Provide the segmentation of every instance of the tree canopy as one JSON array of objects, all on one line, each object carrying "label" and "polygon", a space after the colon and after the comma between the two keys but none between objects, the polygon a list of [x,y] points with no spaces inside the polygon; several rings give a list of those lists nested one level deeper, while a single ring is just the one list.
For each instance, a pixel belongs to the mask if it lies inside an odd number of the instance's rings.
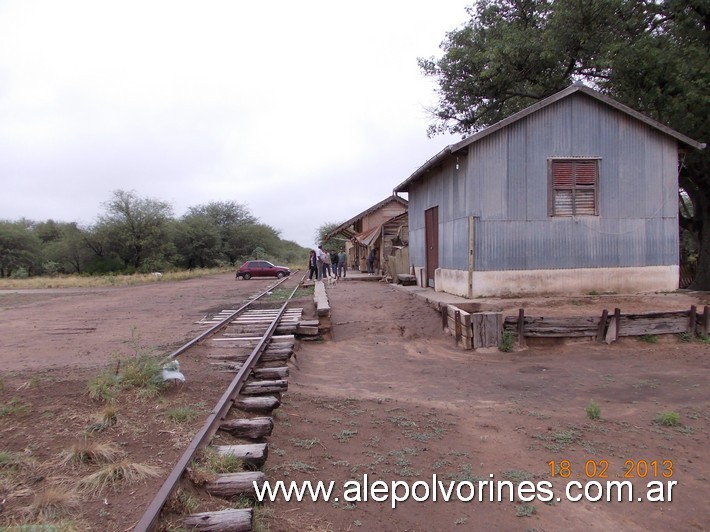
[{"label": "tree canopy", "polygon": [[[710,137],[710,123],[707,119],[710,109],[710,3],[704,0],[481,0],[467,10],[470,19],[460,27],[448,33],[442,45],[443,55],[438,58],[419,58],[419,65],[425,75],[436,78],[439,100],[431,112],[435,121],[429,128],[429,135],[445,132],[469,135],[565,88],[575,81],[581,81],[627,105],[701,142],[707,142]],[[698,244],[698,271],[692,288],[710,289],[710,154],[706,151],[686,154],[680,173],[680,184],[693,203],[692,217],[680,217],[683,229],[690,231]]]},{"label": "tree canopy", "polygon": [[84,273],[97,274],[115,272],[123,273],[161,271],[183,268],[198,268],[235,265],[240,261],[258,257],[280,262],[293,263],[306,260],[309,251],[293,242],[281,240],[278,230],[260,222],[245,205],[231,201],[210,203],[189,208],[187,213],[180,218],[174,218],[172,206],[161,200],[140,197],[133,191],[115,190],[110,200],[103,204],[105,211],[91,227],[80,227],[76,224],[52,221],[0,221],[0,277],[66,273]]}]

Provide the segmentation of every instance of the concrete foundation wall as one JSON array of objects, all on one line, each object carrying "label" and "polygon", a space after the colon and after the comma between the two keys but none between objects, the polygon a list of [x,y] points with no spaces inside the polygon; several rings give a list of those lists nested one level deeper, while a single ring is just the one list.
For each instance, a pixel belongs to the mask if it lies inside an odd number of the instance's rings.
[{"label": "concrete foundation wall", "polygon": [[462,270],[454,270],[439,268],[435,271],[435,290],[439,292],[444,292],[463,297],[470,297],[468,286],[469,272]]},{"label": "concrete foundation wall", "polygon": [[649,266],[645,267],[536,270],[491,271],[473,272],[471,293],[469,296],[468,271],[437,269],[435,277],[436,290],[466,297],[507,296],[512,295],[577,295],[592,292],[639,293],[657,291],[670,291],[678,289],[679,269],[676,264],[671,266]]}]

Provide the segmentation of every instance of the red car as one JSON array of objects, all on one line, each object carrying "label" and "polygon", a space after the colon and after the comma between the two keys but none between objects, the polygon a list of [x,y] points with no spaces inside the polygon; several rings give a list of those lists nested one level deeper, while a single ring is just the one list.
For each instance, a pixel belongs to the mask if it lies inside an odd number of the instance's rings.
[{"label": "red car", "polygon": [[253,277],[276,277],[280,279],[291,274],[289,267],[276,266],[268,261],[262,260],[252,260],[244,263],[239,269],[236,274],[236,279],[242,278],[247,280]]}]

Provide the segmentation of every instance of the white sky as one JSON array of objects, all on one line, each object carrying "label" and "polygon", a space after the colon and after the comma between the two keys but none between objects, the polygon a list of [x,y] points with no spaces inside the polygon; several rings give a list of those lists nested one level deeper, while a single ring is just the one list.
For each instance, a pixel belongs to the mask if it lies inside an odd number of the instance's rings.
[{"label": "white sky", "polygon": [[191,207],[219,200],[244,203],[259,220],[281,231],[281,237],[312,247],[316,228],[324,223],[345,221],[392,194],[392,189],[437,152],[459,138],[439,136],[428,140],[425,129],[432,120],[425,109],[436,104],[435,82],[422,76],[416,58],[442,55],[439,45],[447,33],[467,21],[465,9],[473,0],[385,0],[217,1],[0,0],[0,219],[94,223],[115,189],[134,190],[139,196],[169,202],[178,218]]}]

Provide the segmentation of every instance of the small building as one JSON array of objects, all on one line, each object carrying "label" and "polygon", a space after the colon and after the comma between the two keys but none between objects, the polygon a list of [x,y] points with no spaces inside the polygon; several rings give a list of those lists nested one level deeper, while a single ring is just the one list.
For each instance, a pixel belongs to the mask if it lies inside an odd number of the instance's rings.
[{"label": "small building", "polygon": [[638,292],[677,289],[679,274],[678,180],[679,154],[688,149],[701,149],[705,146],[583,85],[574,85],[440,151],[393,190],[397,193],[409,193],[409,257],[420,285],[465,297],[529,294],[570,294],[591,292]]},{"label": "small building", "polygon": [[387,271],[388,258],[393,251],[392,243],[401,233],[400,227],[407,225],[406,217],[408,201],[396,195],[392,195],[343,223],[325,236],[327,242],[342,242],[348,256],[348,268],[366,272],[367,268],[366,260],[369,253],[372,249],[377,249],[376,269],[382,272]]}]

